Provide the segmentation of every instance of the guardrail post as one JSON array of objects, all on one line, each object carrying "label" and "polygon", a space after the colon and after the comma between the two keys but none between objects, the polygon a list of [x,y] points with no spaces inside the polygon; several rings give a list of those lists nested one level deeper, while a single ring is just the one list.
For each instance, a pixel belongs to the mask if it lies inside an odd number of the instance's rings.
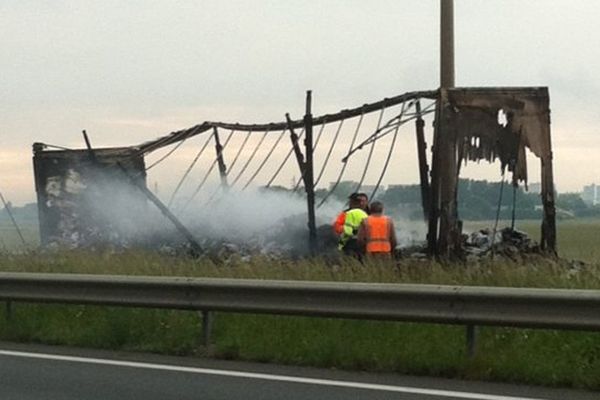
[{"label": "guardrail post", "polygon": [[5,312],[5,316],[7,321],[10,321],[12,318],[13,310],[12,305],[12,301],[8,300],[7,302],[6,300]]},{"label": "guardrail post", "polygon": [[214,317],[213,312],[205,310],[201,311],[202,319],[202,342],[204,347],[208,350],[211,341],[211,337],[213,321]]},{"label": "guardrail post", "polygon": [[466,337],[467,355],[470,359],[474,357],[476,352],[477,338],[477,327],[474,325],[470,324],[466,326]]}]

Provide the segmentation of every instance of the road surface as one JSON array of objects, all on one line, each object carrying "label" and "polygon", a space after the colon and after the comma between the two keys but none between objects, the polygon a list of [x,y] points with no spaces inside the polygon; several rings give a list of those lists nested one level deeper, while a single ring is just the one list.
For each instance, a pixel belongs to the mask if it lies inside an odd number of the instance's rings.
[{"label": "road surface", "polygon": [[598,393],[511,385],[400,376],[391,374],[372,374],[249,363],[232,362],[206,359],[88,350],[47,346],[0,343],[0,398],[4,400],[71,400],[141,399],[148,400],[181,399],[268,399],[303,400],[326,399],[336,400],[361,399],[447,400],[451,399],[510,400],[564,400],[588,400],[600,398]]}]

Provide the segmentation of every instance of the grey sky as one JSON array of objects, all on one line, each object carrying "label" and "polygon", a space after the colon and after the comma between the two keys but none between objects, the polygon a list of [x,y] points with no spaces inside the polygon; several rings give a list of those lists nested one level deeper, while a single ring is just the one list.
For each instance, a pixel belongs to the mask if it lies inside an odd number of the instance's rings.
[{"label": "grey sky", "polygon": [[[413,90],[438,87],[438,0],[400,1],[284,1],[61,1],[5,0],[0,5],[0,188],[16,203],[34,200],[30,145],[35,141],[81,147],[80,129],[88,129],[96,146],[135,144],[205,120],[256,122],[280,120],[286,111],[301,116],[305,89],[314,90],[314,114],[332,112]],[[600,168],[595,156],[600,147],[598,132],[600,116],[594,101],[600,90],[600,53],[599,38],[600,2],[592,0],[455,0],[457,86],[550,86],[556,178],[559,190],[578,190],[582,185],[600,180]],[[386,182],[416,182],[416,174],[403,174],[396,171],[417,169],[409,149],[402,151]],[[471,176],[499,179],[497,167],[466,170]],[[532,181],[536,180],[535,168],[531,170]]]}]

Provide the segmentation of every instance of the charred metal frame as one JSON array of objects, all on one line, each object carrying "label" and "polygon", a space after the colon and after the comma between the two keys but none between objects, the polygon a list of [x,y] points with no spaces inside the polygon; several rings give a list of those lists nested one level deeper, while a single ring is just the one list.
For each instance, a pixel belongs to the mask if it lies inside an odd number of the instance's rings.
[{"label": "charred metal frame", "polygon": [[[34,165],[42,244],[47,244],[57,232],[58,222],[50,206],[47,185],[52,174],[65,175],[71,168],[86,174],[95,166],[111,170],[123,167],[128,176],[134,176],[145,189],[145,154],[211,130],[214,140],[222,186],[227,187],[227,172],[217,128],[225,128],[244,132],[288,130],[307,194],[309,237],[312,249],[316,241],[312,126],[339,121],[400,104],[408,103],[415,106],[415,112],[406,120],[415,119],[416,125],[417,153],[424,216],[429,226],[427,240],[430,254],[443,258],[453,258],[460,255],[462,225],[457,212],[458,179],[462,162],[486,160],[492,162],[499,159],[502,167],[513,173],[513,185],[527,181],[525,148],[531,150],[541,161],[543,217],[541,231],[541,247],[551,253],[556,253],[556,234],[552,156],[548,88],[442,88],[437,91],[412,92],[337,113],[313,117],[311,110],[312,97],[309,90],[306,99],[306,112],[303,119],[293,120],[286,115],[286,122],[247,125],[218,122],[206,122],[137,146],[93,150],[93,161],[88,150],[47,150],[43,144],[34,144]],[[421,108],[420,99],[431,99],[436,101],[431,167],[430,172],[427,157],[423,115],[429,110]],[[294,128],[305,128],[305,156],[301,151]],[[501,125],[498,120],[498,112],[506,113],[506,125]],[[345,160],[367,143],[368,139],[347,154]],[[378,130],[369,140],[383,133]]]}]

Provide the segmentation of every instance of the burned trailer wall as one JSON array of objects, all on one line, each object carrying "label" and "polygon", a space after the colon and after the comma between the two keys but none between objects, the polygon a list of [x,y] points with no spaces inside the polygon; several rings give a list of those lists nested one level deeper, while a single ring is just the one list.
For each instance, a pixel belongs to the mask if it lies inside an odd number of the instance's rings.
[{"label": "burned trailer wall", "polygon": [[457,187],[461,164],[470,161],[500,161],[502,171],[508,170],[512,175],[512,184],[527,183],[528,178],[526,154],[526,148],[541,160],[542,203],[544,208],[542,226],[541,247],[553,253],[556,251],[556,236],[549,100],[548,88],[462,88],[440,89],[436,114],[432,174],[432,200],[430,214],[428,239],[430,252],[445,257],[455,255],[460,252],[461,240],[461,225],[457,213]]},{"label": "burned trailer wall", "polygon": [[42,246],[53,245],[72,247],[87,247],[108,244],[124,244],[128,239],[128,235],[139,222],[147,206],[146,197],[133,186],[118,164],[123,166],[130,176],[135,176],[145,187],[146,179],[144,159],[134,148],[107,148],[94,150],[93,155],[87,150],[47,150],[43,144],[33,144],[34,155],[33,160],[39,217],[40,237]]}]

